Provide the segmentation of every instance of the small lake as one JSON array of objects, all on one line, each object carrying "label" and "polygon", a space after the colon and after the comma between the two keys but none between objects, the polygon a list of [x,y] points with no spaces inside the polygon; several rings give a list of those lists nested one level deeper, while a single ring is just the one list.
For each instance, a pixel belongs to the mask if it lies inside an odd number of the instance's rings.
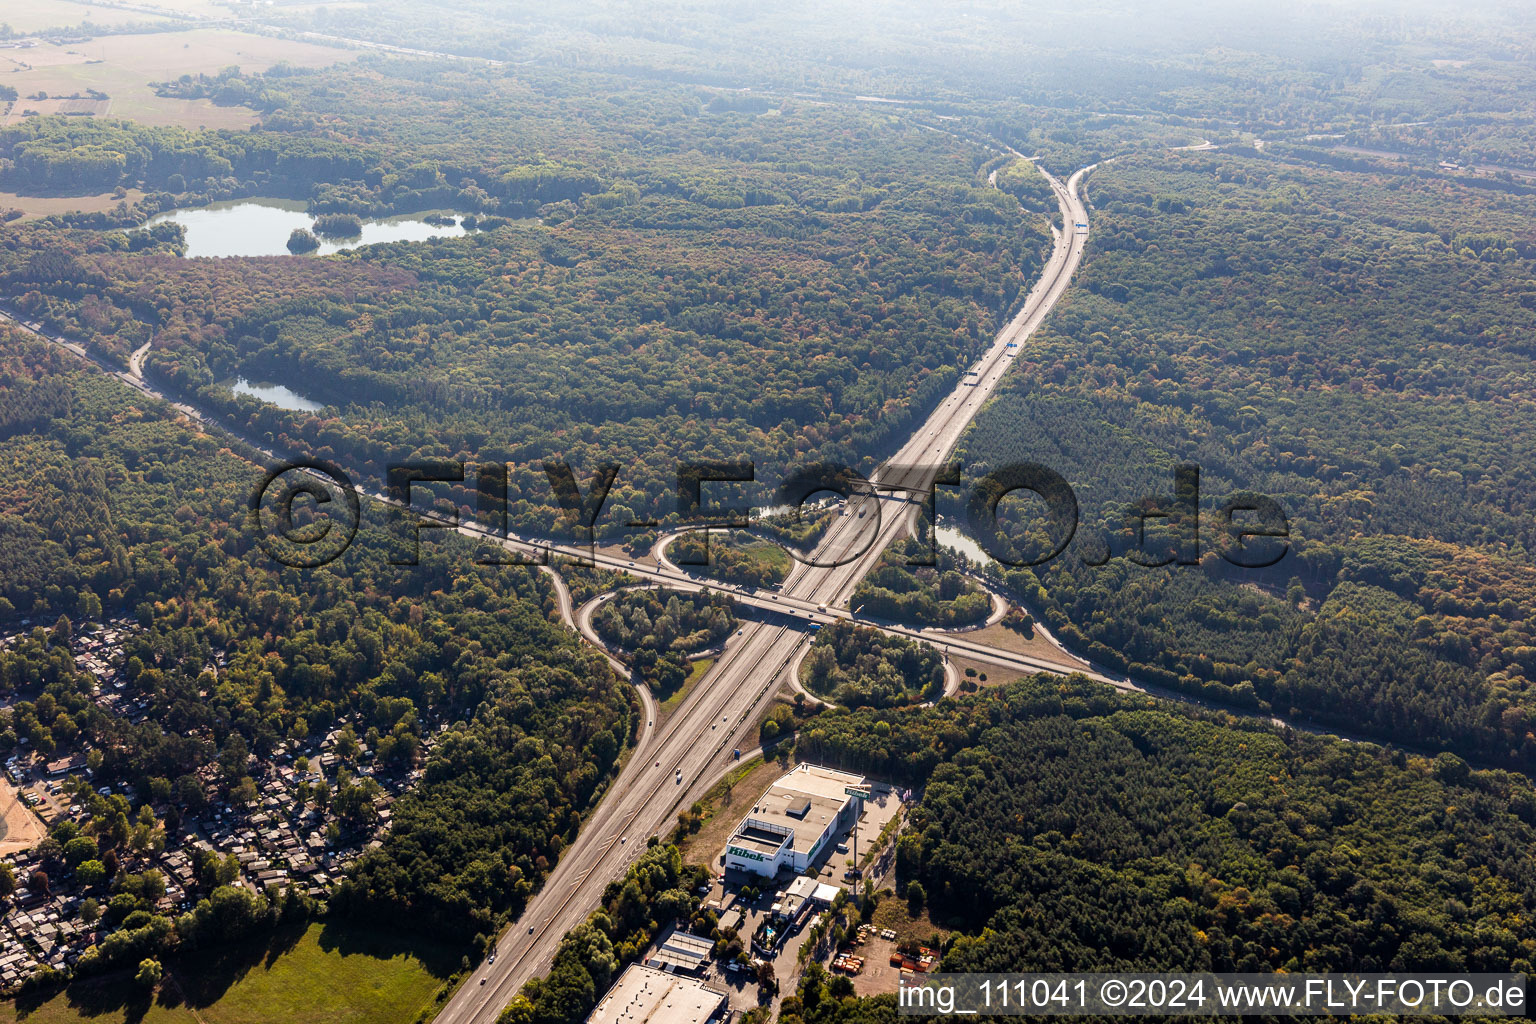
[{"label": "small lake", "polygon": [[253,397],[291,411],[318,412],[325,408],[324,404],[315,402],[300,395],[283,385],[261,382],[252,382],[244,378],[239,378],[227,384],[234,393]]},{"label": "small lake", "polygon": [[[187,257],[213,257],[290,255],[286,242],[295,227],[313,231],[314,221],[302,202],[268,199],[251,199],[217,203],[194,209],[171,210],[151,217],[144,227],[170,222],[181,224],[186,231]],[[468,233],[456,215],[446,215],[447,224],[426,223],[427,212],[373,220],[362,220],[361,235],[342,238],[322,236],[315,254],[324,255],[375,243],[403,241],[422,241],[435,237],[456,237]]]},{"label": "small lake", "polygon": [[976,541],[953,526],[940,525],[935,528],[935,538],[938,546],[954,550],[965,556],[974,565],[980,567],[991,563],[995,560],[986,553]]}]

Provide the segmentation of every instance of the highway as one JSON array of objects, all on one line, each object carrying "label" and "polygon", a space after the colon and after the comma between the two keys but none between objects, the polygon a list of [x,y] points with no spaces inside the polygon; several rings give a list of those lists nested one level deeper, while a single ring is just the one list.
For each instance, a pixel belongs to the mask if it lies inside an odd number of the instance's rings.
[{"label": "highway", "polygon": [[[497,943],[494,962],[482,962],[439,1013],[438,1024],[491,1024],[525,981],[546,971],[561,937],[597,906],[606,883],[621,876],[652,835],[667,831],[677,812],[702,795],[731,763],[731,754],[761,703],[775,691],[786,668],[797,663],[810,634],[783,619],[813,623],[853,617],[842,605],[883,549],[906,529],[926,487],[1002,377],[1014,355],[1065,292],[1085,250],[1087,212],[1077,193],[1088,168],[1077,171],[1066,184],[1048,175],[1064,220],[1042,275],[1017,312],[949,397],[940,403],[908,442],[873,475],[877,493],[854,495],[818,545],[809,564],[797,562],[778,592],[717,585],[741,603],[776,615],[746,625],[673,716],[639,747],[518,921]],[[1028,671],[1075,672],[1082,666],[1001,651],[963,638],[882,624],[888,631],[939,644],[951,655]],[[594,552],[597,564],[670,586],[695,589],[708,585],[663,563],[654,567]],[[1089,673],[1109,684],[1133,688],[1131,683]],[[529,542],[507,541],[509,547],[530,551]]]},{"label": "highway", "polygon": [[922,508],[921,500],[969,424],[995,390],[1013,358],[1065,292],[1081,260],[1087,238],[1087,211],[1077,193],[1091,166],[1078,170],[1065,185],[1042,170],[1059,201],[1065,230],[1057,232],[1056,244],[1038,282],[1027,296],[1018,314],[1008,323],[950,396],[940,404],[906,444],[875,473],[871,482],[875,492],[849,500],[846,513],[829,530],[810,562],[797,564],[781,589],[788,595],[814,597],[827,606],[842,605],[886,548],[904,532]]},{"label": "highway", "polygon": [[[492,1024],[525,981],[546,972],[561,937],[598,905],[604,888],[644,850],[648,837],[668,832],[678,811],[703,795],[733,764],[731,753],[806,648],[811,626],[844,618],[936,645],[949,656],[1023,672],[1077,673],[1109,685],[1204,706],[1205,701],[1092,671],[1062,651],[1059,657],[1026,655],[990,647],[961,633],[921,630],[855,616],[845,607],[853,590],[890,543],[911,527],[923,494],[965,430],[995,390],[1012,359],[1063,296],[1083,256],[1089,216],[1078,192],[1091,166],[1076,171],[1065,184],[1047,174],[1063,218],[1051,255],[1016,316],[1007,323],[951,394],[941,401],[903,447],[874,473],[871,492],[851,497],[814,550],[811,564],[797,563],[778,591],[736,587],[705,581],[661,560],[656,566],[581,548],[516,537],[493,537],[476,523],[458,523],[460,533],[516,551],[586,561],[649,583],[685,590],[708,589],[729,593],[737,603],[763,613],[728,641],[721,656],[666,721],[661,723],[648,691],[641,687],[642,722],[626,761],[522,915],[497,942],[494,957],[478,965],[438,1014],[440,1024]],[[293,456],[271,450],[206,413],[164,393],[142,375],[148,344],[133,353],[125,370],[95,357],[80,343],[46,332],[39,324],[0,308],[4,317],[213,432],[227,436],[258,461],[285,462]],[[1348,740],[1377,742],[1381,740],[1238,709],[1224,709],[1305,731],[1324,731]],[[561,618],[580,631],[584,621],[554,571]],[[359,485],[356,492],[382,504],[394,504],[387,496]]]},{"label": "highway", "polygon": [[[803,654],[811,624],[855,617],[845,607],[848,596],[883,551],[913,520],[925,488],[1000,380],[1012,358],[1065,292],[1086,243],[1086,210],[1076,192],[1089,168],[1077,171],[1065,185],[1047,174],[1064,218],[1050,258],[1021,307],[948,398],[941,402],[902,448],[873,475],[876,492],[853,496],[816,548],[810,564],[798,563],[777,592],[711,584],[664,563],[654,567],[599,552],[532,539],[493,536],[476,523],[459,522],[458,532],[526,554],[546,554],[582,560],[656,584],[688,590],[705,588],[727,592],[738,602],[766,614],[746,624],[675,712],[659,727],[649,694],[641,694],[646,718],[627,761],[517,922],[497,941],[494,957],[480,963],[438,1014],[439,1024],[491,1024],[525,981],[546,971],[561,937],[599,903],[603,889],[645,849],[646,838],[669,831],[678,811],[703,795],[733,763],[731,754],[787,671]],[[0,316],[83,359],[147,396],[159,399],[205,428],[235,439],[255,457],[281,463],[291,459],[160,390],[142,375],[147,345],[134,352],[126,370],[97,359],[79,343],[45,332],[41,325],[0,308]],[[1025,672],[1082,673],[1082,664],[1064,656],[1057,660],[996,649],[964,637],[860,619],[865,624],[940,646],[948,655]],[[579,628],[566,588],[556,587],[562,619]],[[1086,671],[1087,676],[1121,688],[1138,689],[1132,682]],[[358,494],[387,505],[395,503],[385,495],[356,484]]]},{"label": "highway", "polygon": [[[1050,258],[1017,315],[1005,326],[951,395],[941,402],[898,453],[873,474],[874,492],[851,497],[812,554],[811,564],[797,563],[779,591],[734,587],[703,580],[661,560],[658,566],[543,540],[493,536],[472,521],[457,524],[460,533],[525,554],[580,560],[651,583],[684,590],[709,589],[729,593],[736,602],[763,613],[760,620],[748,622],[676,711],[660,727],[652,696],[641,686],[642,723],[624,765],[523,914],[495,945],[495,958],[478,964],[438,1015],[439,1024],[492,1024],[525,981],[546,972],[561,937],[599,904],[603,889],[645,849],[646,838],[669,831],[677,812],[705,794],[734,763],[731,754],[786,674],[802,658],[812,625],[847,619],[936,645],[949,656],[1022,672],[1077,673],[1108,685],[1202,706],[1216,706],[1189,696],[1088,670],[1063,650],[1059,658],[1025,655],[988,646],[959,633],[916,629],[854,615],[846,609],[847,597],[886,547],[912,524],[924,491],[1001,378],[1013,356],[1063,295],[1082,257],[1088,216],[1078,193],[1089,167],[1076,171],[1065,185],[1047,174],[1064,218]],[[147,344],[133,353],[125,370],[95,357],[78,342],[46,332],[40,324],[0,307],[0,315],[202,426],[235,441],[257,461],[287,462],[294,456],[275,451],[158,388],[142,375]],[[555,581],[561,619],[579,630],[582,623],[557,572]],[[1280,725],[1379,743],[1332,727],[1325,730],[1271,715],[1256,715]],[[396,504],[388,496],[357,484],[356,493],[385,505]]]}]

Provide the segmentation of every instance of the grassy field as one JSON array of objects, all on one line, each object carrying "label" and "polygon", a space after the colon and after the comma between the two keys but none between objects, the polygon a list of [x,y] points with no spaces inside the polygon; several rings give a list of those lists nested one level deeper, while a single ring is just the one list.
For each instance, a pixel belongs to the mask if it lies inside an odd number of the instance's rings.
[{"label": "grassy field", "polygon": [[772,567],[786,576],[793,566],[792,556],[780,546],[766,541],[756,541],[737,546],[737,550],[758,562]]},{"label": "grassy field", "polygon": [[232,8],[207,0],[139,0],[139,6],[156,8],[172,14],[208,17],[228,17],[232,12]]},{"label": "grassy field", "polygon": [[18,208],[23,210],[27,219],[69,212],[104,212],[113,209],[121,201],[125,201],[131,205],[143,197],[144,193],[137,188],[125,190],[127,195],[121,200],[111,192],[80,196],[53,196],[45,197],[23,196],[16,193],[0,191],[0,209]]},{"label": "grassy field", "polygon": [[660,713],[665,716],[670,714],[680,706],[694,685],[713,665],[716,659],[712,658],[702,658],[689,663],[689,674],[676,691],[660,702],[659,707]]},{"label": "grassy field", "polygon": [[1031,637],[1026,637],[1020,632],[1001,623],[995,623],[984,628],[962,634],[965,639],[1010,651],[1060,662],[1078,661],[1086,668],[1086,663],[1064,652],[1049,642],[1037,629]]},{"label": "grassy field", "polygon": [[[998,686],[1024,678],[1032,673],[1002,667],[982,662],[959,658],[954,658],[954,665],[961,674],[962,680],[977,684],[978,687]],[[965,676],[967,669],[975,669],[977,674],[973,676]]]},{"label": "grassy field", "polygon": [[906,902],[890,894],[880,900],[875,910],[872,921],[876,928],[894,930],[897,934],[896,944],[923,942],[937,937],[940,941],[949,934],[947,930],[935,926],[930,919],[927,908],[923,907],[916,916],[912,915]]},{"label": "grassy field", "polygon": [[172,960],[167,983],[153,999],[134,985],[131,976],[122,973],[79,982],[45,998],[29,995],[0,1004],[0,1024],[258,1024],[412,1024],[457,967],[458,956],[443,946],[404,942],[352,925],[315,924],[279,933],[274,942],[236,945],[222,955],[197,954]]},{"label": "grassy field", "polygon": [[720,866],[717,859],[730,835],[745,813],[769,785],[783,774],[794,762],[771,761],[766,763],[759,757],[751,757],[737,766],[700,801],[704,810],[704,823],[699,831],[686,838],[682,848],[683,859],[688,863],[705,863],[717,872]]},{"label": "grassy field", "polygon": [[7,4],[0,20],[19,35],[46,30],[75,28],[86,22],[102,27],[141,23],[157,23],[163,20],[151,14],[89,5],[68,0],[28,0],[20,4]]},{"label": "grassy field", "polygon": [[5,120],[9,123],[21,118],[25,109],[49,114],[61,110],[62,98],[95,90],[108,95],[104,111],[93,105],[91,113],[130,118],[148,124],[216,128],[245,128],[257,122],[257,113],[245,107],[217,106],[209,101],[158,97],[149,83],[174,79],[185,73],[214,73],[233,64],[247,71],[262,71],[281,59],[298,66],[323,66],[355,58],[353,51],[315,44],[258,36],[227,30],[199,29],[195,30],[99,37],[84,42],[0,51],[0,83],[15,87],[23,98],[46,92],[49,100],[19,100]]}]

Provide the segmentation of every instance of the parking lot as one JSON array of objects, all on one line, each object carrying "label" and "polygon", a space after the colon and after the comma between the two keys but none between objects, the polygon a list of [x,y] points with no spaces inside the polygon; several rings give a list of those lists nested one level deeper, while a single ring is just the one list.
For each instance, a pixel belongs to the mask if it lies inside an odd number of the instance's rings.
[{"label": "parking lot", "polygon": [[[871,799],[864,802],[863,812],[856,826],[858,859],[862,863],[868,852],[878,844],[880,833],[901,808],[898,789],[882,783],[871,784]],[[818,876],[819,880],[849,888],[855,888],[862,884],[862,879],[852,879],[845,877],[854,856],[854,829],[846,834],[841,836],[834,851],[821,866]],[[864,876],[870,878],[878,889],[891,867],[894,858],[888,855],[871,863]]]}]

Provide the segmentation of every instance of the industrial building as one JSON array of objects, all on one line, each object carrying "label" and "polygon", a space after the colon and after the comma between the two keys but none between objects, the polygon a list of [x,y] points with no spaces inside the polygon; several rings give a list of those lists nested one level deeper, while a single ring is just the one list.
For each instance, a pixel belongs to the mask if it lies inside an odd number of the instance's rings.
[{"label": "industrial building", "polygon": [[797,877],[783,890],[777,893],[769,915],[764,919],[752,937],[752,948],[755,955],[766,957],[775,957],[788,937],[801,929],[813,913],[829,908],[842,890],[835,886],[819,882],[813,877],[802,875]]},{"label": "industrial building", "polygon": [[709,988],[696,978],[683,976],[640,965],[632,965],[625,970],[587,1020],[587,1024],[703,1024],[724,1019],[727,1014],[726,993]]},{"label": "industrial building", "polygon": [[711,940],[675,928],[660,941],[654,950],[644,961],[648,966],[668,971],[697,971],[704,967],[711,955],[713,944]]},{"label": "industrial building", "polygon": [[799,875],[834,845],[832,837],[856,823],[858,801],[847,791],[867,788],[863,776],[809,764],[801,764],[770,786],[727,841],[725,866],[734,869],[772,878],[783,869]]},{"label": "industrial building", "polygon": [[811,877],[801,876],[793,880],[781,894],[780,901],[783,905],[783,913],[787,916],[798,914],[803,906],[813,909],[825,909],[831,906],[840,890],[836,886],[820,882]]}]

